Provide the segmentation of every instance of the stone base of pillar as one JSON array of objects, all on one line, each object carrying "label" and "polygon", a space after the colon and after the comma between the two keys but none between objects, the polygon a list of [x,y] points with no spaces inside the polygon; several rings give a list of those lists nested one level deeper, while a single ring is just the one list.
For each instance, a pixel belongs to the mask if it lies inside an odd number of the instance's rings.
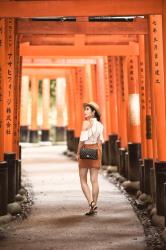
[{"label": "stone base of pillar", "polygon": [[49,130],[41,130],[41,141],[49,141]]},{"label": "stone base of pillar", "polygon": [[116,159],[116,166],[118,166],[118,170],[119,172],[120,162],[120,151],[119,151],[121,144],[120,140],[118,140],[120,139],[116,140],[115,145]]},{"label": "stone base of pillar", "polygon": [[103,145],[102,143],[102,164],[105,165],[109,165],[109,141],[105,141]]},{"label": "stone base of pillar", "polygon": [[145,191],[145,169],[144,171],[145,168],[143,162],[142,164],[142,159],[140,162],[140,167],[139,165],[140,171],[140,190],[143,194]]},{"label": "stone base of pillar", "polygon": [[8,167],[8,203],[11,203],[15,201],[16,191],[16,154],[14,153],[5,153],[4,155],[4,159],[7,163]]},{"label": "stone base of pillar", "polygon": [[74,145],[73,147],[74,143],[74,130],[68,130],[66,131],[67,141],[67,146],[68,150],[73,151],[74,151]]},{"label": "stone base of pillar", "polygon": [[34,143],[38,142],[39,138],[38,137],[38,130],[30,130],[29,133],[29,139],[30,143]]},{"label": "stone base of pillar", "polygon": [[139,143],[128,143],[129,162],[128,171],[128,177],[130,181],[139,181],[140,179],[140,162],[139,162],[141,158],[141,144]]},{"label": "stone base of pillar", "polygon": [[126,149],[125,148],[121,148],[119,149],[120,159],[119,172],[122,176],[127,177],[126,175],[126,171],[124,170],[126,170],[125,163],[125,157]]},{"label": "stone base of pillar", "polygon": [[79,141],[79,137],[75,137],[74,140],[74,152],[77,153]]},{"label": "stone base of pillar", "polygon": [[29,129],[28,126],[20,126],[20,141],[23,142],[28,142]]},{"label": "stone base of pillar", "polygon": [[165,200],[164,183],[166,183],[166,162],[155,162],[155,166],[156,180],[156,202],[157,214],[163,216],[165,216],[165,206],[164,202]]},{"label": "stone base of pillar", "polygon": [[149,195],[152,195],[150,181],[150,169],[153,168],[153,159],[144,159],[144,179],[145,177],[144,181],[145,179],[144,189],[145,193]]},{"label": "stone base of pillar", "polygon": [[6,215],[7,213],[8,196],[8,169],[7,162],[3,161],[1,162],[0,163],[0,216]]},{"label": "stone base of pillar", "polygon": [[16,194],[18,194],[18,192],[21,187],[21,160],[16,160]]},{"label": "stone base of pillar", "polygon": [[109,165],[116,166],[116,154],[115,143],[118,138],[118,135],[116,134],[111,134],[109,137]]},{"label": "stone base of pillar", "polygon": [[55,137],[57,142],[61,141],[65,141],[66,139],[66,127],[57,127],[56,125],[55,129],[56,135]]},{"label": "stone base of pillar", "polygon": [[128,180],[128,175],[129,161],[128,152],[129,151],[125,152],[125,170],[126,176],[125,176]]}]

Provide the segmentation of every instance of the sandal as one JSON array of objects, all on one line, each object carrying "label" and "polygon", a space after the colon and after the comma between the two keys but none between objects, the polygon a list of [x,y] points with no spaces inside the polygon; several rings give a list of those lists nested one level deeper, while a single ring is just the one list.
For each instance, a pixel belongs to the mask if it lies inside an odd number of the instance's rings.
[{"label": "sandal", "polygon": [[[97,214],[97,207],[94,202],[94,201],[93,201],[89,204],[90,208],[89,212],[88,212],[84,214],[89,216]],[[93,204],[94,203],[94,206]]]}]

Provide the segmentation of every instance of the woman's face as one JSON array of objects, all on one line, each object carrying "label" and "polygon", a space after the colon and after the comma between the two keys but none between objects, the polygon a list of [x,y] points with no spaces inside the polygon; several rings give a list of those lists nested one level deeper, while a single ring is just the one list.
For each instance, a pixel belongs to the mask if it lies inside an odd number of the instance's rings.
[{"label": "woman's face", "polygon": [[94,117],[94,111],[92,111],[92,109],[88,106],[86,106],[84,110],[84,118],[87,119],[91,119],[89,118]]}]

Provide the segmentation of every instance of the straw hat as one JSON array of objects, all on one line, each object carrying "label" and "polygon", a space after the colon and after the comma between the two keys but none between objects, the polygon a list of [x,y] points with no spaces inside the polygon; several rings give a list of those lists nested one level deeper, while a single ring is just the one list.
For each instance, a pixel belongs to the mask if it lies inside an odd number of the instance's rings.
[{"label": "straw hat", "polygon": [[99,116],[101,115],[99,109],[99,105],[92,101],[88,103],[83,103],[83,107],[86,108],[84,107],[89,106],[93,108],[94,110],[95,108],[95,110]]}]

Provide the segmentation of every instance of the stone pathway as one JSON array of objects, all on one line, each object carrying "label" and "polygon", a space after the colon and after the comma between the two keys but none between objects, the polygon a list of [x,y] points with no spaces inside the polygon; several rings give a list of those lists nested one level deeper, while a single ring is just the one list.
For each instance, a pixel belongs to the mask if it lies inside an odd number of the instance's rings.
[{"label": "stone pathway", "polygon": [[22,164],[24,173],[33,187],[34,197],[34,203],[31,215],[20,223],[16,222],[9,227],[6,238],[0,241],[0,249],[7,250],[49,250],[53,249],[58,250],[112,250],[116,249],[127,250],[142,250],[146,249],[143,228],[129,203],[116,187],[101,175],[99,179],[100,187],[100,192],[98,204],[99,211],[97,216],[91,217],[83,216],[87,209],[87,204],[80,187],[78,172],[77,162],[73,161],[62,153],[66,150],[65,144],[57,146],[49,146],[31,147],[23,148],[22,153],[23,164]]}]

